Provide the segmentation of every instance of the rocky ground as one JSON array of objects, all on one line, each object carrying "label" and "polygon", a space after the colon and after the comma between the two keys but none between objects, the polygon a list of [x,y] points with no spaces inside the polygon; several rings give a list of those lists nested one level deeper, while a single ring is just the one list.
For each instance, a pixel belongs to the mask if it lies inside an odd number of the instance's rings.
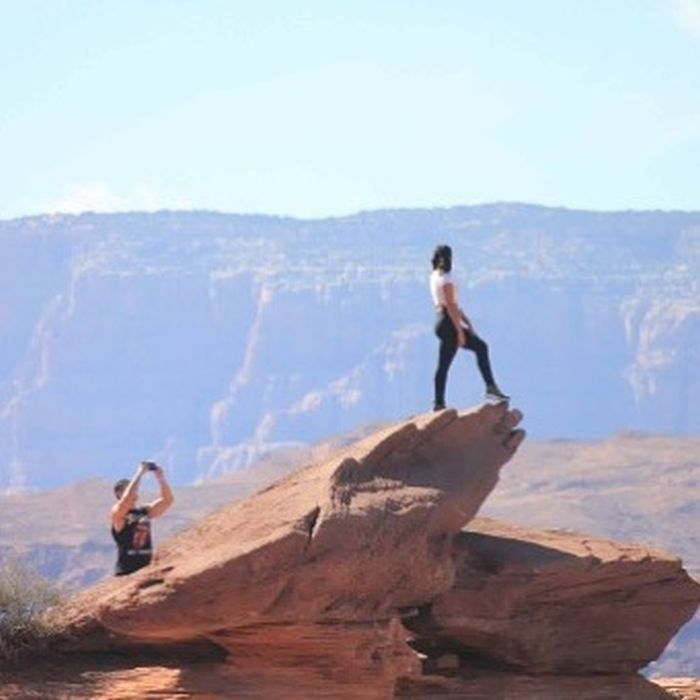
[{"label": "rocky ground", "polygon": [[178,697],[384,698],[395,697],[543,700],[635,700],[695,697],[695,680],[649,681],[637,672],[658,656],[700,603],[700,587],[684,570],[679,559],[658,549],[581,534],[545,531],[475,517],[523,439],[520,412],[501,405],[423,415],[378,432],[280,480],[252,496],[225,507],[166,542],[153,565],[129,577],[96,585],[51,614],[57,630],[46,659],[4,672],[3,697],[95,697],[101,698]]}]

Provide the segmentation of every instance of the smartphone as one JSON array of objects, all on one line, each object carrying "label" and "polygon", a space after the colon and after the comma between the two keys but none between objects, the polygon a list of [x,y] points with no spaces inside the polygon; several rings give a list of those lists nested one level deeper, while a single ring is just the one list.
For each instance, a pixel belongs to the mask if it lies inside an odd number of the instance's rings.
[{"label": "smartphone", "polygon": [[142,463],[146,468],[147,470],[151,471],[155,471],[158,469],[158,465],[154,462],[150,461],[143,461]]}]

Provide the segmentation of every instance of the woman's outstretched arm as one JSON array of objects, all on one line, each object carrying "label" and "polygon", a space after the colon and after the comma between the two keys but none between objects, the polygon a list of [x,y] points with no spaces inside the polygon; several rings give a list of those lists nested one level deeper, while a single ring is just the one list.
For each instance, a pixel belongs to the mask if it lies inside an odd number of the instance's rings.
[{"label": "woman's outstretched arm", "polygon": [[474,327],[470,319],[469,319],[461,308],[459,308],[459,314],[462,321],[470,333],[475,334]]}]

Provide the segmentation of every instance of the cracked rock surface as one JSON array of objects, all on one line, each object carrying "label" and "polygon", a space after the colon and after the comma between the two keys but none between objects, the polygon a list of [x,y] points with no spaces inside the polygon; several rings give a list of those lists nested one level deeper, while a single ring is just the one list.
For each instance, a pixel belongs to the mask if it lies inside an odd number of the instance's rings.
[{"label": "cracked rock surface", "polygon": [[700,601],[700,586],[684,570],[679,559],[660,550],[567,532],[534,530],[478,517],[453,539],[457,570],[454,585],[417,616],[404,623],[437,649],[456,648],[464,657],[476,657],[506,668],[524,669],[536,673],[581,674],[609,674],[634,673],[658,657],[681,626],[692,617]]},{"label": "cracked rock surface", "polygon": [[398,609],[419,605],[450,589],[454,579],[451,537],[470,521],[498,481],[500,468],[510,459],[525,434],[517,427],[523,415],[501,403],[459,413],[452,410],[418,416],[358,442],[324,463],[307,466],[249,498],[226,507],[165,543],[151,566],[131,576],[107,582],[78,597],[62,612],[65,630],[74,647],[97,648],[134,638],[144,642],[183,642],[204,637],[228,648],[251,637],[244,632],[260,626],[298,624],[374,623],[389,620]]},{"label": "cracked rock surface", "polygon": [[[89,589],[55,612],[61,629],[51,643],[61,662],[33,668],[36,683],[60,697],[227,697],[342,698],[449,697],[511,700],[655,700],[694,697],[695,682],[678,679],[663,689],[635,672],[656,657],[698,606],[700,587],[685,573],[678,559],[659,550],[561,531],[538,531],[474,516],[497,484],[500,472],[524,438],[521,413],[501,404],[421,415],[374,434],[319,463],[309,465],[248,498],[229,505],[166,542],[150,567]],[[3,697],[24,697],[33,682],[17,674],[4,683]],[[68,689],[64,663],[77,664]]]}]

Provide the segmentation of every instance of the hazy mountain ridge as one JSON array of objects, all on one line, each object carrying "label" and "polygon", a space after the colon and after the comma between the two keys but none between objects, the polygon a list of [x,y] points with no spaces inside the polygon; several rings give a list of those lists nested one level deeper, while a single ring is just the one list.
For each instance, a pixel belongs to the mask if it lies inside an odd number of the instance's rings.
[{"label": "hazy mountain ridge", "polygon": [[[700,398],[700,213],[652,212],[594,213],[508,204],[445,209],[366,212],[347,217],[309,221],[276,217],[190,212],[35,217],[0,223],[0,402],[0,487],[55,485],[90,475],[115,476],[144,455],[167,461],[177,481],[216,475],[249,464],[274,447],[312,442],[372,421],[393,419],[422,410],[430,404],[435,347],[426,281],[433,244],[445,240],[453,244],[464,305],[489,343],[500,381],[526,407],[533,435],[586,437],[628,427],[674,432],[699,432],[700,418],[689,407]],[[456,404],[473,401],[482,391],[471,358],[457,358],[447,398]]]}]

